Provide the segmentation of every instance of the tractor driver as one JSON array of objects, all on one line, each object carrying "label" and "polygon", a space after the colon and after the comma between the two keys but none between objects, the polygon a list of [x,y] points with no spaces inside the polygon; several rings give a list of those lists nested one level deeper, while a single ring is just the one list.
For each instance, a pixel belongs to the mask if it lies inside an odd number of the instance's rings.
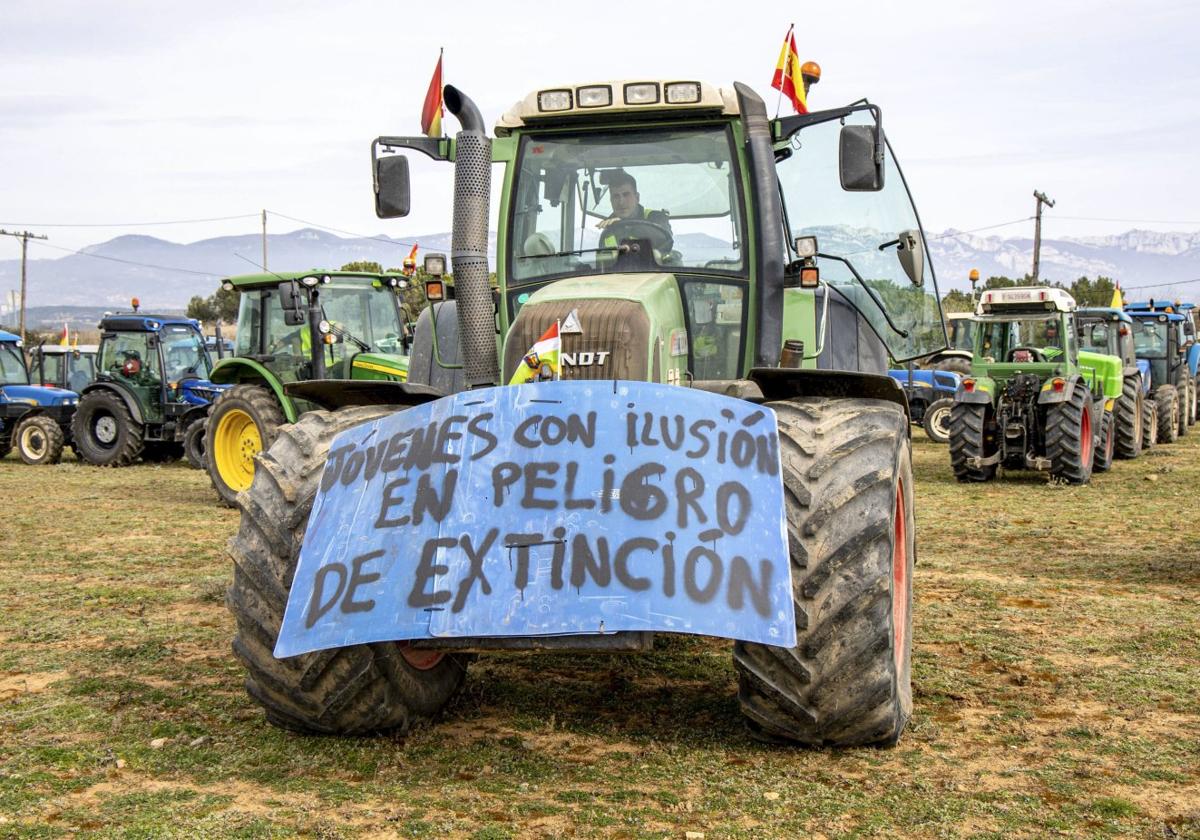
[{"label": "tractor driver", "polygon": [[601,248],[616,248],[622,239],[648,239],[659,254],[669,254],[674,243],[668,214],[660,210],[648,210],[642,206],[635,178],[623,170],[616,170],[608,173],[609,196],[613,211],[612,215],[598,223],[597,227],[603,231],[600,244]]}]

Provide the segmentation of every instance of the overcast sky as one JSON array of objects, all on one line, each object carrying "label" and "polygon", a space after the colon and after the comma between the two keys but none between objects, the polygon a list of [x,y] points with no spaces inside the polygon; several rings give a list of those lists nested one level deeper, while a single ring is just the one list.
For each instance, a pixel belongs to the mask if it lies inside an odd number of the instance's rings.
[{"label": "overcast sky", "polygon": [[[1045,236],[1111,233],[1130,229],[1199,230],[1200,61],[1196,58],[1200,5],[1193,0],[1112,3],[1012,0],[1001,2],[817,3],[741,2],[427,3],[308,2],[80,2],[5,0],[0,38],[0,225],[48,233],[50,245],[75,249],[123,233],[141,233],[181,242],[259,230],[258,218],[156,227],[126,227],[125,223],[232,216],[269,211],[356,233],[408,236],[451,229],[449,168],[415,158],[414,213],[406,220],[380,221],[373,216],[368,144],[378,134],[418,134],[421,103],[440,48],[446,48],[446,78],[476,100],[490,125],[514,101],[540,86],[614,78],[696,77],[718,84],[747,81],[774,106],[769,84],[784,32],[795,21],[800,59],[820,62],[824,78],[811,94],[811,108],[834,107],[865,95],[883,107],[886,130],[905,170],[927,229],[973,229],[1031,215],[1035,187],[1058,201],[1045,221]],[[1031,221],[994,231],[1005,236],[1032,235]],[[0,260],[17,256],[17,242],[0,237]],[[274,215],[270,230],[280,233],[303,225]],[[31,242],[31,258],[63,255]],[[68,224],[115,224],[110,228],[41,227]]]}]

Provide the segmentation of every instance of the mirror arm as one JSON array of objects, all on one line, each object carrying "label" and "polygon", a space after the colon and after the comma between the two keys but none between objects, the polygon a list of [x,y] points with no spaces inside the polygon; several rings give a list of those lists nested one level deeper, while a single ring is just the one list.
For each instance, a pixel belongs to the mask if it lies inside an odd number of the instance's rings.
[{"label": "mirror arm", "polygon": [[[816,257],[824,259],[828,259],[840,262],[845,265],[857,281],[872,299],[892,330],[902,338],[909,338],[910,332],[897,327],[890,317],[883,303],[874,291],[870,288],[850,261],[842,257],[821,253],[817,253]],[[853,305],[853,301],[847,296],[842,296]]]},{"label": "mirror arm", "polygon": [[405,148],[422,153],[434,160],[449,161],[449,148],[450,138],[444,137],[440,138],[397,136],[381,136],[372,141],[372,160],[377,160],[379,149],[394,150],[398,148]]},{"label": "mirror arm", "polygon": [[870,111],[878,128],[875,155],[877,165],[884,162],[884,135],[882,129],[882,116],[880,107],[870,103],[864,99],[850,105],[839,108],[779,118],[774,123],[778,130],[777,142],[788,140],[798,132],[809,126],[836,119],[843,119],[851,114],[861,111]]}]

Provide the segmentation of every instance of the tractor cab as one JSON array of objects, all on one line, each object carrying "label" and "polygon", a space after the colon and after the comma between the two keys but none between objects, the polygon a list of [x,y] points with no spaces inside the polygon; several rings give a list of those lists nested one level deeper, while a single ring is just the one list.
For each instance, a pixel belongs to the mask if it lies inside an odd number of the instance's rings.
[{"label": "tractor cab", "polygon": [[57,387],[32,384],[20,338],[14,334],[0,330],[0,458],[16,447],[20,457],[28,464],[57,463],[69,432],[71,418],[78,400],[77,392]]},{"label": "tractor cab", "polygon": [[124,466],[143,454],[148,460],[161,460],[183,455],[185,434],[195,422],[202,420],[211,401],[221,389],[208,379],[212,367],[197,321],[173,316],[152,315],[136,312],[107,314],[99,325],[101,339],[97,352],[95,380],[81,393],[80,406],[72,425],[77,450],[88,463],[105,466]]},{"label": "tractor cab", "polygon": [[[230,388],[213,406],[206,435],[207,464],[214,487],[222,500],[232,505],[238,492],[249,487],[254,475],[254,455],[271,444],[283,424],[296,422],[302,414],[315,407],[309,395],[344,389],[345,381],[405,383],[408,378],[412,318],[402,294],[409,284],[408,276],[347,271],[314,271],[297,273],[244,275],[224,279],[223,288],[240,293],[238,326],[233,355],[217,361],[211,379]],[[289,392],[298,386],[304,393]]]},{"label": "tractor cab", "polygon": [[970,374],[976,327],[974,316],[970,313],[947,313],[945,316],[948,344],[947,348],[927,358],[923,363],[926,368],[954,372],[964,375]]},{"label": "tractor cab", "polygon": [[44,386],[50,386],[80,392],[95,379],[98,345],[47,345],[36,346],[31,352],[31,379]]}]

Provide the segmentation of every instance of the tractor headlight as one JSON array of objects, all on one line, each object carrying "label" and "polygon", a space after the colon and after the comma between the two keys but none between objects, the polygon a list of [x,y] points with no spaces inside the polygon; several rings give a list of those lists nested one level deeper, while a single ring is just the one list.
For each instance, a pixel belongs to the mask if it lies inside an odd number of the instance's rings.
[{"label": "tractor headlight", "polygon": [[659,102],[659,88],[657,83],[635,83],[625,85],[624,92],[625,103],[629,105],[635,105],[654,104]]},{"label": "tractor headlight", "polygon": [[816,236],[803,236],[795,238],[795,248],[798,258],[805,259],[815,257],[818,251],[818,244]]},{"label": "tractor headlight", "polygon": [[539,92],[538,97],[538,106],[540,111],[545,112],[553,112],[570,110],[572,106],[572,96],[570,90],[549,90]]},{"label": "tractor headlight", "polygon": [[224,280],[221,285],[222,289],[227,292],[232,292],[235,288],[232,282],[228,280]]},{"label": "tractor headlight", "polygon": [[426,254],[424,261],[424,270],[426,274],[432,277],[440,277],[444,275],[446,271],[446,259],[444,254]]},{"label": "tractor headlight", "polygon": [[332,326],[328,320],[321,320],[318,324],[318,330],[321,334],[325,335],[330,333],[332,329]]},{"label": "tractor headlight", "polygon": [[579,88],[577,92],[578,104],[580,108],[606,107],[612,105],[612,91],[610,85],[592,86]]},{"label": "tractor headlight", "polygon": [[300,283],[307,288],[314,288],[321,282],[321,278],[315,275],[312,275],[300,278]]},{"label": "tractor headlight", "polygon": [[692,104],[699,103],[701,98],[701,87],[699,82],[678,82],[665,85],[665,99],[668,104]]}]

